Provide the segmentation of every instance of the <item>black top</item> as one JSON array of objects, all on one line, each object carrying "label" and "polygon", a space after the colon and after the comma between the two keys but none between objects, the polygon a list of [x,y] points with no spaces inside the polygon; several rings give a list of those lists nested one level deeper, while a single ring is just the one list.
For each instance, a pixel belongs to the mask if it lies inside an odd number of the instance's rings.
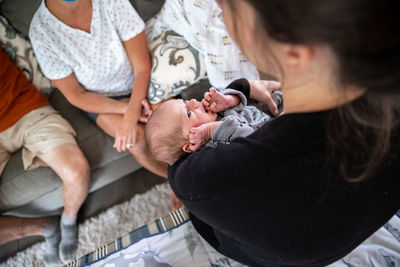
[{"label": "black top", "polygon": [[237,138],[229,144],[220,144],[215,148],[206,147],[197,152],[185,156],[168,169],[168,176],[172,189],[190,212],[192,222],[198,232],[218,251],[238,261],[251,266],[322,266],[333,262],[343,257],[382,226],[400,209],[400,159],[396,158],[387,163],[374,178],[358,183],[346,182],[339,174],[339,159],[326,160],[326,123],[332,111],[284,115],[267,123],[253,134],[245,138]]}]

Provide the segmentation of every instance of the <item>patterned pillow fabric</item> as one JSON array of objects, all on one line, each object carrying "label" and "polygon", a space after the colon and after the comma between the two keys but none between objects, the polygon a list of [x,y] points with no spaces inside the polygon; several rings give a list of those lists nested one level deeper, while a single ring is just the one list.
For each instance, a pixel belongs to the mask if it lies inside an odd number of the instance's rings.
[{"label": "patterned pillow fabric", "polygon": [[51,83],[42,73],[40,69],[37,61],[34,55],[32,47],[29,41],[20,36],[11,26],[4,17],[0,16],[0,45],[1,49],[3,49],[25,74],[29,81],[47,97],[49,96],[54,89]]},{"label": "patterned pillow fabric", "polygon": [[[172,31],[164,31],[159,36],[148,42],[152,60],[152,68],[150,84],[148,92],[148,99],[150,103],[154,104],[178,95],[184,90],[197,82],[201,79],[206,77],[206,70],[203,56],[186,41],[183,37]],[[156,19],[152,19],[147,23],[146,30],[147,36],[151,36],[152,25]]]}]

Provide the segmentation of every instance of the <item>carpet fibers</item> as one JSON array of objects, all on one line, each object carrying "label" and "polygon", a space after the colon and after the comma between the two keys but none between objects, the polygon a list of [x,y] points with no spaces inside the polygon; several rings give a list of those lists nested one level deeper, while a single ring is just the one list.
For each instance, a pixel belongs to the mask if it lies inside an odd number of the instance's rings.
[{"label": "carpet fibers", "polygon": [[[143,225],[169,213],[169,198],[171,193],[171,189],[167,183],[163,183],[154,187],[145,193],[140,195],[136,195],[130,200],[121,204],[114,206],[103,212],[97,216],[88,219],[79,225],[79,234],[78,257],[82,256],[94,250],[100,246],[106,244],[123,235]],[[31,267],[44,266],[42,259],[45,246],[44,242],[35,245],[25,250],[18,253],[4,262],[0,264],[0,267],[18,266]]]}]

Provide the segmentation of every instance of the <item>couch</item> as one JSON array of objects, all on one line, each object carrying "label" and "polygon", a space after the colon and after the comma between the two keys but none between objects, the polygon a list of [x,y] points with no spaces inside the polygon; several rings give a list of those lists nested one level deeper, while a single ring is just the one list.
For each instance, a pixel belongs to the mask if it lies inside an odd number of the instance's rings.
[{"label": "couch", "polygon": [[[134,194],[144,192],[152,186],[166,180],[144,170],[128,152],[120,153],[113,148],[113,139],[103,132],[85,116],[83,112],[69,104],[61,93],[57,89],[47,93],[47,95],[52,105],[65,118],[69,121],[77,133],[76,140],[89,162],[91,169],[91,184],[89,196],[81,208],[79,215],[79,221],[96,214],[117,203],[130,199]],[[27,217],[33,217],[60,214],[63,207],[63,201],[61,195],[61,181],[50,168],[42,167],[29,171],[24,171],[21,158],[21,151],[17,151],[7,164],[0,178],[0,214]],[[5,17],[12,26],[22,37],[27,38],[30,20],[42,0],[0,0],[0,15]],[[0,261],[4,260],[19,251],[43,239],[39,237],[31,237],[9,242],[0,246]],[[164,0],[130,0],[142,17],[146,21],[156,13],[162,6]],[[182,98],[201,97],[205,89],[209,87],[208,81],[205,78],[182,93]]]}]

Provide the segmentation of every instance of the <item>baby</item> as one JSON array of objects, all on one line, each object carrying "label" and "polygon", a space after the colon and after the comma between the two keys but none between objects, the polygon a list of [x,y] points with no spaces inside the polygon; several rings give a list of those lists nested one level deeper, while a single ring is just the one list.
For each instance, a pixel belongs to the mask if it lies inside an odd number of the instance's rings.
[{"label": "baby", "polygon": [[[196,151],[204,145],[211,146],[215,146],[219,143],[229,143],[233,138],[247,136],[270,120],[271,116],[265,113],[253,106],[247,106],[247,100],[242,92],[229,88],[219,92],[214,88],[210,88],[209,92],[205,93],[202,103],[194,99],[187,101],[180,99],[176,99],[168,100],[157,108],[152,114],[147,123],[145,130],[146,139],[148,143],[150,151],[157,160],[163,161],[171,165],[186,153],[191,153]],[[275,102],[281,103],[282,101],[280,92],[275,92]]]}]

